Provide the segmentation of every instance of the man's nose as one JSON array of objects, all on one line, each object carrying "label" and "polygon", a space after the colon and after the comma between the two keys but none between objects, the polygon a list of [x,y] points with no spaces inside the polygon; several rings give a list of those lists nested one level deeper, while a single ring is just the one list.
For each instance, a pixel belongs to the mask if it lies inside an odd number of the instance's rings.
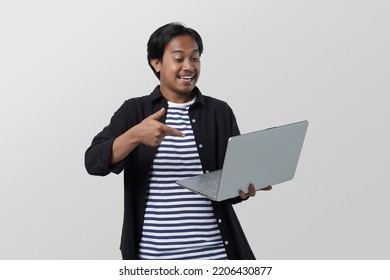
[{"label": "man's nose", "polygon": [[191,59],[187,58],[189,59],[185,59],[183,63],[183,70],[192,71],[194,71],[193,61],[192,63]]}]

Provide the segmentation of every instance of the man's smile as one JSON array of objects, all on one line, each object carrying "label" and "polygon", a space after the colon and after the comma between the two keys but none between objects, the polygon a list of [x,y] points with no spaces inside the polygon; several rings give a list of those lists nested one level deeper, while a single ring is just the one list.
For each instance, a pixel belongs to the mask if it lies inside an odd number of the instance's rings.
[{"label": "man's smile", "polygon": [[192,81],[194,79],[195,75],[193,74],[185,74],[181,75],[178,75],[178,78],[185,81]]}]

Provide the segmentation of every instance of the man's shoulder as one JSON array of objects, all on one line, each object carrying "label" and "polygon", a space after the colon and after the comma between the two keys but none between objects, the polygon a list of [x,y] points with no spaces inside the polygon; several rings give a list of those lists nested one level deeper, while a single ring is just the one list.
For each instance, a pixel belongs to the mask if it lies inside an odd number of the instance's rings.
[{"label": "man's shoulder", "polygon": [[124,105],[127,106],[143,106],[144,104],[154,102],[152,101],[159,97],[157,96],[154,93],[132,97],[124,101]]},{"label": "man's shoulder", "polygon": [[129,105],[134,105],[143,103],[147,102],[150,97],[149,95],[146,95],[142,96],[138,96],[129,98],[123,102],[126,104]]},{"label": "man's shoulder", "polygon": [[138,96],[129,98],[122,102],[122,103],[116,111],[115,114],[117,115],[121,115],[127,118],[140,117],[142,117],[143,112],[147,111],[150,106],[146,105],[149,103],[148,100],[149,95],[145,95],[143,96]]},{"label": "man's shoulder", "polygon": [[205,95],[203,95],[203,96],[208,107],[211,109],[215,108],[216,109],[222,109],[231,110],[231,108],[229,104],[225,101],[211,96]]}]

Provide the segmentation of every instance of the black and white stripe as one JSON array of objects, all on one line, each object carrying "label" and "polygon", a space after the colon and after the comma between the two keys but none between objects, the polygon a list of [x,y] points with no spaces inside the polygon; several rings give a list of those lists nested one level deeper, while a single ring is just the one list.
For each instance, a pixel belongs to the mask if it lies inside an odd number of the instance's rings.
[{"label": "black and white stripe", "polygon": [[184,104],[177,104],[169,103],[166,119],[166,124],[179,130],[185,134],[184,138],[173,136],[166,136],[158,148],[149,177],[149,191],[146,198],[146,208],[142,239],[140,244],[139,259],[223,259],[227,258],[210,200],[179,186],[175,183],[177,179],[185,178],[203,173],[188,113],[188,109],[194,101]]}]

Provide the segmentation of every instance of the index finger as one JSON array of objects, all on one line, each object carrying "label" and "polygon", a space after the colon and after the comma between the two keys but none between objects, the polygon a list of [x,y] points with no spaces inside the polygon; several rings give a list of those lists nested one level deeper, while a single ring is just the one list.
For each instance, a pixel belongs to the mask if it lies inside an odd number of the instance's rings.
[{"label": "index finger", "polygon": [[181,137],[184,137],[185,136],[184,133],[174,128],[167,125],[164,125],[164,129],[163,129],[166,134],[169,135],[173,135]]}]

